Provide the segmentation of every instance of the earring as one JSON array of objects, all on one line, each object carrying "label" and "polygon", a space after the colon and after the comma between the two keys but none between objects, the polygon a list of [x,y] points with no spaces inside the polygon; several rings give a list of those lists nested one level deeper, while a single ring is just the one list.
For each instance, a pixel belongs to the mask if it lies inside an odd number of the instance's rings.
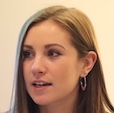
[{"label": "earring", "polygon": [[84,78],[80,78],[80,83],[82,91],[85,91],[87,86],[87,82],[86,77],[82,77]]}]

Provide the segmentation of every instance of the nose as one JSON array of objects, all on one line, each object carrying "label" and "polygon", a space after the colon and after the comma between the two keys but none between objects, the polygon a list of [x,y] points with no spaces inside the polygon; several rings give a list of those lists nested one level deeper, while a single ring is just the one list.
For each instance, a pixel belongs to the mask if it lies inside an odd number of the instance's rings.
[{"label": "nose", "polygon": [[38,77],[44,75],[45,75],[46,71],[45,63],[44,59],[40,58],[35,58],[32,63],[31,68],[31,72],[32,72],[34,76]]}]

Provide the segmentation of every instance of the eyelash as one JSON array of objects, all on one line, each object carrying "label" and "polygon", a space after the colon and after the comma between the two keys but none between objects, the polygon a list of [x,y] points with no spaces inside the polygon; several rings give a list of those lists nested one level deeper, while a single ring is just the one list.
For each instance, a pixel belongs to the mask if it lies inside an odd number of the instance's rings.
[{"label": "eyelash", "polygon": [[25,50],[22,52],[22,58],[23,60],[27,58],[32,58],[34,55],[31,51]]},{"label": "eyelash", "polygon": [[55,50],[49,50],[47,54],[48,56],[53,57],[57,57],[61,55],[62,55],[59,51]]},{"label": "eyelash", "polygon": [[[23,50],[22,55],[22,60],[26,60],[25,59],[34,57],[34,53],[28,50]],[[55,50],[51,49],[53,50],[49,50],[46,54],[47,56],[52,57],[57,57],[61,55],[62,55],[59,51]]]}]

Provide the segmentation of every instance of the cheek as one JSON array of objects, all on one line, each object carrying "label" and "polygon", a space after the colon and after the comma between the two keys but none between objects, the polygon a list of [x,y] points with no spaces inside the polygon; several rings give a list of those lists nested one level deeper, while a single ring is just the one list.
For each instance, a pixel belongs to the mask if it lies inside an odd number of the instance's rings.
[{"label": "cheek", "polygon": [[68,84],[76,84],[78,82],[80,73],[80,69],[79,68],[76,64],[75,62],[74,64],[74,61],[66,59],[67,60],[63,60],[60,62],[56,62],[58,63],[52,64],[51,68],[52,66],[51,71],[51,75],[52,75],[54,80],[60,83],[60,84],[64,82],[65,85],[65,83]]},{"label": "cheek", "polygon": [[79,72],[75,70],[78,70],[74,68],[74,64],[73,66],[72,64],[67,62],[66,64],[66,62],[64,63],[61,62],[60,65],[56,65],[56,69],[53,65],[52,71],[53,69],[53,73],[51,73],[51,74],[53,78],[54,88],[57,89],[53,92],[55,92],[61,97],[59,98],[63,97],[68,96],[66,95],[72,94],[72,96],[76,95],[78,91],[79,82],[78,84],[79,78]]}]

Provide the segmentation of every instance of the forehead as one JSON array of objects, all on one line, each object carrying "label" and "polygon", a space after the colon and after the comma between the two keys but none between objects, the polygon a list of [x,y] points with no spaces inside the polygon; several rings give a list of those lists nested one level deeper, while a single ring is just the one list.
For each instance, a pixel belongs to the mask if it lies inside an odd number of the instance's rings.
[{"label": "forehead", "polygon": [[30,28],[25,38],[24,44],[25,43],[26,43],[30,42],[34,40],[40,40],[41,42],[44,41],[50,42],[48,41],[55,42],[65,42],[70,43],[71,41],[71,37],[72,37],[68,31],[59,24],[56,22],[50,19],[48,20],[46,20],[42,22],[36,24]]}]

